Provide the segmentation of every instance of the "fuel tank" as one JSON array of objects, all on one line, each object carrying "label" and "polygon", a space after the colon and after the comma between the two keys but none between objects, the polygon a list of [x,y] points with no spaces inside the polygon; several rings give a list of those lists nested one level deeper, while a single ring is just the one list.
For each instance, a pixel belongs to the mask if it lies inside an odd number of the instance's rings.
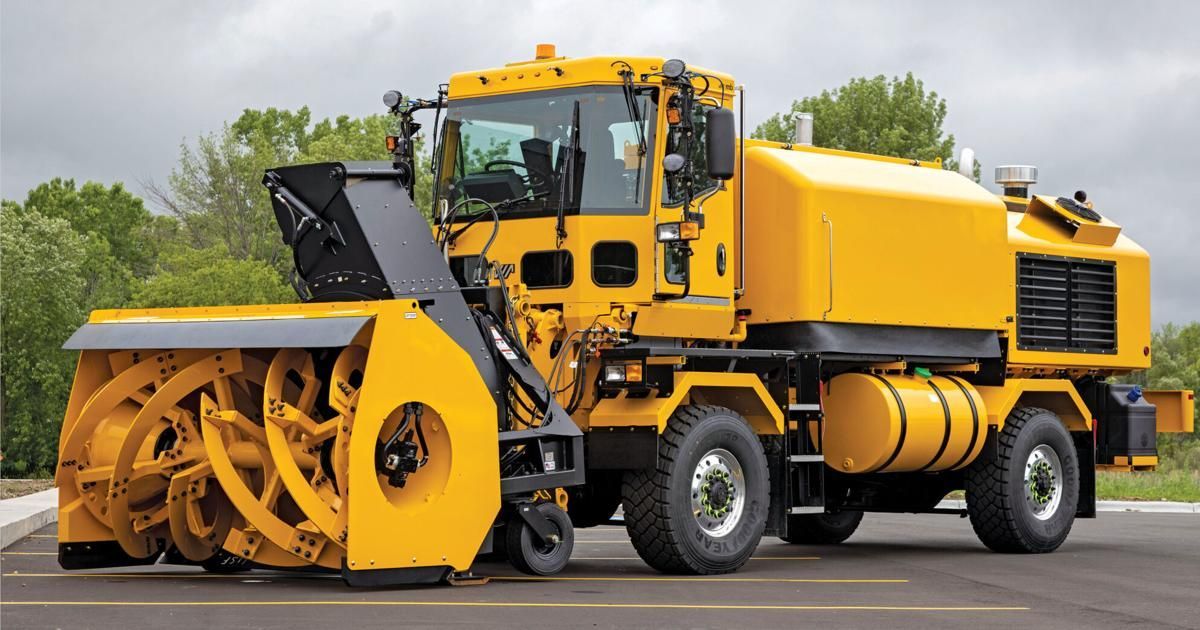
[{"label": "fuel tank", "polygon": [[835,376],[821,393],[825,419],[823,442],[827,465],[844,473],[941,471],[961,468],[970,463],[982,449],[986,432],[986,412],[983,399],[970,383],[953,376],[882,375],[861,373],[847,373]]}]

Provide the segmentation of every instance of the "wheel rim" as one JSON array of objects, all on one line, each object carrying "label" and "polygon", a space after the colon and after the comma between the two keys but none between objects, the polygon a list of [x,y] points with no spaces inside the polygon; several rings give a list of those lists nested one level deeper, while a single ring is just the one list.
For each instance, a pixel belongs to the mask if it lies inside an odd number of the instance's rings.
[{"label": "wheel rim", "polygon": [[691,502],[692,512],[701,529],[710,536],[719,537],[726,535],[736,527],[742,515],[745,499],[746,482],[742,467],[735,456],[725,449],[713,449],[700,458],[693,473],[691,483]]},{"label": "wheel rim", "polygon": [[1024,497],[1034,517],[1040,520],[1047,520],[1055,514],[1061,501],[1063,490],[1063,480],[1062,467],[1059,457],[1051,447],[1043,443],[1034,448],[1027,459],[1024,476]]},{"label": "wheel rim", "polygon": [[539,536],[530,527],[528,530],[531,537],[533,553],[539,557],[545,559],[549,559],[554,557],[564,545],[564,537],[560,526],[552,520],[550,520],[558,538],[558,542],[551,543],[547,542]]}]

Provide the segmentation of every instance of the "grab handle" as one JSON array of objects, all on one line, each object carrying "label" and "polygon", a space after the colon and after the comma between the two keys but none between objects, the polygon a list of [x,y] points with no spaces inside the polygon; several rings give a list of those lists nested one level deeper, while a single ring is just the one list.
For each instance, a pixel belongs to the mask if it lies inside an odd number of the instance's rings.
[{"label": "grab handle", "polygon": [[822,216],[822,222],[828,225],[828,306],[822,315],[822,319],[826,320],[833,308],[834,274],[833,229],[832,221],[828,217],[823,211]]}]

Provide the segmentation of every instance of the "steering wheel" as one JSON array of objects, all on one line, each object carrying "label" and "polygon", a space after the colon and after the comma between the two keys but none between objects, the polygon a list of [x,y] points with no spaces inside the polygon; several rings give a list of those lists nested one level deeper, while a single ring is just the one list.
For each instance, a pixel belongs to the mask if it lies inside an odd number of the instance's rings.
[{"label": "steering wheel", "polygon": [[549,174],[539,169],[531,167],[523,162],[513,160],[501,159],[488,161],[484,166],[484,172],[491,172],[493,166],[503,165],[517,167],[526,171],[524,178],[526,187],[533,191],[548,184],[550,180]]}]

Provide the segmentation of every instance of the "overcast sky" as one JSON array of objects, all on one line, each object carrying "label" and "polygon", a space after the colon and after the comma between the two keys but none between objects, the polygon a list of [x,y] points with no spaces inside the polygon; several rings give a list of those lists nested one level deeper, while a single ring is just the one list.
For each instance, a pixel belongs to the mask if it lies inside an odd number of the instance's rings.
[{"label": "overcast sky", "polygon": [[380,95],[389,87],[427,96],[453,72],[531,58],[537,42],[554,42],[563,55],[661,55],[732,73],[747,89],[747,114],[752,126],[797,98],[838,86],[851,77],[913,72],[949,103],[947,130],[976,151],[989,186],[994,165],[1026,162],[1041,168],[1040,192],[1062,194],[1085,188],[1100,210],[1152,253],[1153,317],[1155,322],[1200,320],[1200,35],[1200,2],[878,2],[585,2],[450,2],[273,0],[226,2],[0,0],[0,188],[4,198],[22,200],[30,187],[56,176],[112,182],[165,181],[183,142],[219,128],[246,108],[310,106],[316,117],[380,113]]}]

